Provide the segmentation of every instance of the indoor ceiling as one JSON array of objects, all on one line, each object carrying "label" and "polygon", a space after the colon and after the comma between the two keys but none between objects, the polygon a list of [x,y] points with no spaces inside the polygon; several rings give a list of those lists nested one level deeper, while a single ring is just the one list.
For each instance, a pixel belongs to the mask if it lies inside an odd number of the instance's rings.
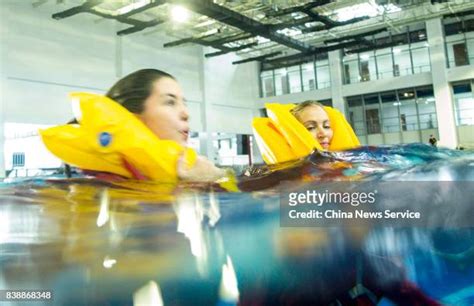
[{"label": "indoor ceiling", "polygon": [[[368,41],[367,37],[394,35],[403,32],[405,26],[440,16],[460,16],[474,14],[474,0],[441,1],[429,0],[340,0],[336,1],[324,0],[315,1],[297,0],[158,0],[94,0],[80,1],[52,0],[58,2],[58,8],[70,7],[54,13],[52,17],[58,20],[82,13],[94,14],[102,18],[114,19],[127,26],[116,35],[128,35],[139,32],[145,33],[162,32],[177,39],[165,43],[164,47],[171,48],[190,43],[211,47],[217,50],[204,55],[210,57],[235,52],[243,58],[234,64],[257,60],[263,62],[311,56],[356,45],[374,45],[374,40]],[[39,6],[49,0],[36,0],[33,5]]]}]

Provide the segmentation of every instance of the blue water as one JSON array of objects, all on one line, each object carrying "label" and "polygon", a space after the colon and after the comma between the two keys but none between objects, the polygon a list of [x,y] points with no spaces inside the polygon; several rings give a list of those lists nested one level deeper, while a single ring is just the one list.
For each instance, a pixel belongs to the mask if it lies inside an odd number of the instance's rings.
[{"label": "blue water", "polygon": [[[364,147],[357,150],[335,153],[315,153],[306,159],[281,167],[263,167],[251,169],[252,177],[240,177],[240,188],[246,192],[230,193],[210,184],[184,184],[178,187],[139,182],[106,183],[88,179],[34,179],[0,185],[0,289],[43,289],[53,291],[54,300],[30,304],[43,305],[137,305],[141,303],[159,305],[280,305],[349,305],[374,298],[381,305],[474,305],[474,227],[422,227],[414,226],[392,227],[371,225],[319,227],[281,227],[280,222],[280,196],[282,191],[308,185],[317,190],[321,186],[336,185],[342,181],[369,182],[384,181],[437,182],[441,181],[474,182],[474,153],[434,148],[422,144],[388,147]],[[20,302],[9,305],[28,305],[32,302]],[[360,294],[354,301],[348,298],[352,295]]]}]

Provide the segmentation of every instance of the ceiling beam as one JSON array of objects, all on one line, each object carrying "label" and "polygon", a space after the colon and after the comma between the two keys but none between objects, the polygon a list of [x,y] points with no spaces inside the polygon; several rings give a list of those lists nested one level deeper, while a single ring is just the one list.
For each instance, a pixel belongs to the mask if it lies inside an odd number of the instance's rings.
[{"label": "ceiling beam", "polygon": [[89,0],[85,2],[82,5],[74,7],[64,11],[56,13],[52,15],[52,18],[57,20],[65,18],[81,13],[86,13],[91,11],[93,7],[103,3],[105,1],[103,0]]},{"label": "ceiling beam", "polygon": [[96,6],[102,4],[105,0],[88,0],[81,5],[72,8],[52,15],[52,18],[59,20],[65,18],[81,13],[88,13],[92,14],[108,19],[113,19],[126,24],[132,25],[133,26],[123,30],[117,32],[117,35],[125,35],[137,32],[149,27],[152,27],[160,24],[166,21],[157,19],[149,21],[142,21],[135,19],[129,17],[157,6],[164,4],[167,1],[163,0],[156,0],[148,4],[130,11],[124,14],[120,15],[116,15],[104,13],[93,9]]},{"label": "ceiling beam", "polygon": [[348,40],[358,39],[367,36],[378,34],[387,31],[387,27],[386,29],[385,27],[380,29],[369,31],[367,32],[354,35],[350,35],[336,38],[332,39],[325,40],[324,43],[327,44],[345,41]]},{"label": "ceiling beam", "polygon": [[205,54],[205,56],[206,58],[223,55],[228,53],[238,51],[255,46],[259,43],[256,42],[252,42],[252,43],[241,45],[236,47],[228,48],[229,49],[225,51],[221,51]]},{"label": "ceiling beam", "polygon": [[277,52],[275,52],[259,56],[245,59],[237,61],[232,62],[233,65],[245,63],[253,61],[261,61],[265,59],[265,58],[272,57],[279,55],[283,52],[279,51]]},{"label": "ceiling beam", "polygon": [[221,22],[239,29],[245,32],[264,37],[287,47],[303,52],[311,51],[313,47],[285,35],[279,34],[272,30],[269,26],[222,6],[216,4],[211,0],[195,0],[191,1],[185,0],[169,0],[170,3],[182,5],[196,13],[207,16]]}]

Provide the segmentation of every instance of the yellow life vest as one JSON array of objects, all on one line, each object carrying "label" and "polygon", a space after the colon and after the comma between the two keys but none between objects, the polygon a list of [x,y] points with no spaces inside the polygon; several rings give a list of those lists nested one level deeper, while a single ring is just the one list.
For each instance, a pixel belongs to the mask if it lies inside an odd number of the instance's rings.
[{"label": "yellow life vest", "polygon": [[[256,140],[264,161],[268,164],[275,164],[300,158],[306,156],[316,149],[323,150],[321,146],[318,142],[311,134],[296,118],[290,111],[296,106],[294,104],[265,103],[269,118],[254,118],[253,123],[253,129]],[[329,118],[333,132],[333,136],[329,148],[330,151],[336,151],[350,149],[360,146],[360,143],[352,128],[339,110],[330,107],[324,106]]]},{"label": "yellow life vest", "polygon": [[129,164],[150,180],[175,183],[178,179],[177,170],[178,159],[182,157],[187,166],[191,167],[195,164],[197,156],[196,152],[173,141],[160,139],[135,116],[119,104],[105,96],[87,93],[71,93],[74,113],[79,124],[68,124],[40,130],[40,134],[45,145],[53,154],[65,162],[83,169],[113,173],[129,178],[134,178],[133,173],[126,167],[125,163]]}]

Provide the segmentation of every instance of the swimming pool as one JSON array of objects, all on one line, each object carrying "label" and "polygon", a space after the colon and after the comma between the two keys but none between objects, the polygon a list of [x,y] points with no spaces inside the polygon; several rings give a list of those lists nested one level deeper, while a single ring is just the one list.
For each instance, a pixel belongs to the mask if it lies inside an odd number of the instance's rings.
[{"label": "swimming pool", "polygon": [[[441,181],[474,182],[474,154],[467,152],[437,149],[422,145],[410,145],[376,148],[367,148],[332,154],[316,154],[285,169],[274,172],[273,168],[252,169],[254,176],[241,178],[241,189],[246,192],[234,193],[223,192],[215,186],[189,183],[178,187],[138,182],[107,183],[86,179],[56,180],[36,179],[0,185],[0,289],[31,289],[52,291],[52,300],[43,299],[34,305],[347,305],[355,305],[377,300],[380,305],[437,305],[472,305],[474,301],[474,232],[470,226],[439,227],[366,225],[362,224],[333,226],[283,227],[280,222],[282,188],[294,190],[302,186],[318,189],[343,182],[437,182]],[[11,305],[31,304],[25,301],[10,301]]]}]

